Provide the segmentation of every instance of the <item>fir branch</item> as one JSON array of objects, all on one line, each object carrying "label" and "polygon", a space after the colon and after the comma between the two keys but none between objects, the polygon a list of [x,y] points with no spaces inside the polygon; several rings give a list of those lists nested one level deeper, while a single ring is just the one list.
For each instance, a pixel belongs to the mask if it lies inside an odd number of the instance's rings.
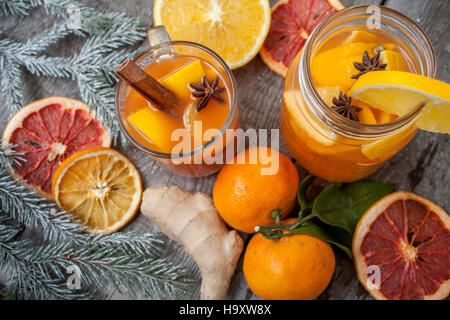
[{"label": "fir branch", "polygon": [[74,68],[72,64],[72,60],[69,58],[58,57],[38,56],[39,57],[24,55],[18,55],[18,59],[22,58],[23,64],[29,72],[38,76],[43,76],[65,78],[74,78]]},{"label": "fir branch", "polygon": [[136,297],[155,298],[179,297],[192,287],[193,281],[185,277],[186,269],[173,263],[166,258],[160,258],[162,241],[159,235],[149,233],[145,234],[113,234],[106,236],[100,236],[90,237],[91,242],[81,245],[76,245],[72,242],[60,242],[50,245],[32,246],[29,240],[11,240],[21,229],[16,226],[6,226],[0,219],[0,255],[6,256],[0,263],[0,270],[7,270],[14,280],[15,287],[12,280],[8,282],[7,287],[12,286],[12,295],[21,298],[55,299],[66,298],[86,298],[86,294],[79,291],[67,291],[66,279],[69,268],[75,266],[80,272],[79,276],[85,290],[91,287],[104,289],[111,286],[120,291]]},{"label": "fir branch", "polygon": [[102,124],[106,125],[114,142],[115,145],[120,134],[119,125],[118,127],[115,111],[115,90],[102,74],[86,72],[79,75],[77,83],[79,88],[82,100],[84,101],[92,108],[94,116],[98,118]]},{"label": "fir branch", "polygon": [[[121,291],[146,297],[172,297],[185,291],[191,283],[185,275],[185,269],[166,258],[162,258],[163,241],[155,234],[145,234],[117,233],[106,236],[87,234],[84,227],[77,223],[74,217],[61,210],[26,186],[10,175],[10,163],[18,164],[21,154],[15,154],[8,149],[0,149],[0,216],[5,211],[8,220],[0,219],[0,279],[3,273],[8,275],[7,287],[1,285],[2,297],[25,298],[78,298],[89,297],[83,292],[67,291],[65,280],[67,267],[75,265],[82,270],[84,283],[91,283],[100,288],[110,285]],[[22,105],[22,71],[26,70],[39,76],[71,78],[77,81],[83,100],[89,104],[100,119],[111,131],[113,138],[119,136],[114,107],[115,93],[113,87],[117,80],[113,72],[124,59],[132,57],[134,52],[124,47],[135,45],[144,39],[146,34],[143,22],[139,19],[130,18],[118,13],[102,13],[71,0],[11,0],[7,2],[0,0],[0,10],[5,14],[28,16],[35,7],[42,7],[47,13],[64,19],[23,44],[4,37],[0,30],[1,93],[5,96],[7,107],[16,112]],[[79,53],[69,57],[50,57],[41,53],[72,33],[87,38]],[[33,231],[42,237],[44,244],[36,246],[28,240],[15,240],[23,228]],[[69,25],[74,14],[80,17],[80,25]]]},{"label": "fir branch", "polygon": [[31,242],[28,240],[18,240],[16,241],[11,241],[7,243],[0,241],[0,256],[4,257],[1,264],[1,270],[8,274],[8,278],[5,284],[8,289],[7,296],[18,299],[28,299],[32,298],[41,300],[42,299],[83,299],[91,297],[89,293],[75,291],[67,288],[67,284],[65,279],[55,279],[39,272],[39,271],[34,265],[29,263],[23,255],[26,251],[30,249]]},{"label": "fir branch", "polygon": [[[9,219],[9,217],[3,213],[1,211],[0,214],[0,242],[4,242],[5,243],[11,241],[17,237],[19,233],[23,231],[24,230],[23,226],[17,225],[7,225],[6,223]],[[1,269],[1,264],[0,266],[0,271]]]},{"label": "fir branch", "polygon": [[53,25],[53,26],[41,32],[37,35],[29,40],[24,44],[20,46],[20,50],[15,53],[27,53],[28,56],[35,55],[45,50],[59,41],[63,39],[72,33],[73,33],[73,29],[69,29],[66,22],[60,22]]},{"label": "fir branch", "polygon": [[0,68],[1,72],[0,79],[1,89],[1,93],[5,98],[7,107],[15,113],[21,108],[23,100],[22,85],[22,73],[21,66],[13,61],[7,58],[7,56],[1,55],[0,58]]},{"label": "fir branch", "polygon": [[95,287],[106,289],[108,284],[113,286],[116,290],[136,297],[157,298],[178,297],[189,289],[193,283],[183,276],[186,270],[182,267],[175,264],[166,258],[159,258],[150,252],[146,252],[143,254],[128,254],[116,246],[93,246],[86,248],[77,248],[67,255],[54,258],[51,251],[55,251],[55,247],[49,247],[50,251],[50,258],[46,252],[40,252],[39,255],[45,257],[47,263],[61,264],[61,266],[68,266],[69,262],[79,267],[84,278],[85,283],[92,283]]},{"label": "fir branch", "polygon": [[5,15],[24,16],[28,16],[30,14],[31,10],[35,8],[38,4],[39,1],[33,0],[0,0],[0,12],[4,14]]},{"label": "fir branch", "polygon": [[131,46],[143,40],[146,35],[146,31],[144,25],[140,23],[140,20],[136,19],[127,19],[122,15],[116,16],[117,20],[106,29],[96,34],[88,39],[80,52],[80,55],[87,56],[93,51],[102,54],[109,53],[124,46]]},{"label": "fir branch", "polygon": [[[1,166],[0,170],[0,256],[5,257],[0,262],[0,273],[7,273],[14,281],[7,284],[10,289],[6,295],[18,298],[27,298],[31,296],[39,299],[84,298],[88,297],[76,292],[67,292],[64,286],[67,268],[75,264],[82,272],[83,283],[93,284],[97,287],[104,289],[109,285],[125,293],[135,296],[156,298],[178,297],[191,287],[193,281],[185,276],[186,271],[184,267],[178,265],[166,258],[162,258],[164,242],[159,234],[116,233],[104,236],[84,233],[85,228],[73,221],[67,213],[58,210],[53,203],[39,197],[32,191],[10,176],[5,167]],[[45,240],[52,243],[33,247],[29,240],[18,241],[14,240],[24,227],[42,232]],[[0,147],[0,157],[5,164],[21,154],[9,155]],[[6,221],[11,218],[23,225],[6,225]],[[1,213],[8,212],[7,216]]]},{"label": "fir branch", "polygon": [[18,145],[13,144],[9,144],[4,146],[0,146],[0,163],[4,165],[5,168],[10,169],[12,165],[20,166],[23,164],[22,163],[26,161],[23,157],[23,153],[19,152],[13,149]]},{"label": "fir branch", "polygon": [[86,228],[77,223],[75,218],[58,208],[54,203],[47,200],[23,184],[20,180],[13,178],[5,167],[0,166],[0,210],[8,213],[10,217],[22,224],[27,228],[38,231],[45,240],[56,242],[70,239],[77,243],[81,243],[85,241],[85,236],[84,231]]},{"label": "fir branch", "polygon": [[[49,14],[65,18],[65,22],[59,23],[23,44],[19,43],[7,38],[0,40],[1,75],[2,93],[6,98],[8,106],[15,112],[21,107],[23,98],[22,89],[22,65],[29,72],[38,76],[69,78],[77,81],[82,98],[93,110],[95,114],[104,125],[110,129],[114,143],[118,142],[117,138],[121,136],[121,142],[126,142],[118,127],[114,108],[115,102],[115,93],[114,86],[117,81],[114,71],[125,59],[133,57],[133,51],[123,47],[137,44],[145,38],[146,32],[143,22],[139,19],[127,17],[123,14],[115,13],[99,13],[93,9],[83,6],[78,1],[64,0],[35,0],[33,6],[42,6]],[[71,33],[81,35],[90,34],[79,53],[70,58],[40,55],[41,52],[65,37]],[[81,18],[79,29],[68,28],[67,21],[71,13],[70,8],[76,8]]]}]

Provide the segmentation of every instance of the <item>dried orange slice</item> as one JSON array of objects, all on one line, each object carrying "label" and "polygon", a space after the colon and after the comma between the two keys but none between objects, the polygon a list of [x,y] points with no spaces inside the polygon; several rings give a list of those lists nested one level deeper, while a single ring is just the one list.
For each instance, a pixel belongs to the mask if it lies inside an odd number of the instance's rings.
[{"label": "dried orange slice", "polygon": [[284,77],[287,73],[288,67],[303,47],[309,35],[317,24],[319,24],[323,19],[344,7],[339,0],[281,0],[272,8],[271,21],[271,26],[266,39],[260,51],[260,56],[270,69]]},{"label": "dried orange slice", "polygon": [[28,184],[33,186],[38,191],[50,198],[52,179],[53,175],[60,163],[75,152],[88,148],[99,146],[109,147],[111,143],[110,136],[103,126],[90,114],[88,106],[80,101],[64,97],[51,97],[35,101],[25,106],[11,118],[3,132],[2,145],[15,144],[14,150],[23,154],[26,161],[20,165],[13,166],[15,175],[21,178]]},{"label": "dried orange slice", "polygon": [[447,212],[435,204],[428,200],[408,192],[395,192],[383,198],[374,204],[363,216],[359,222],[355,231],[353,241],[353,252],[358,278],[362,284],[375,299],[399,299],[403,300],[428,299],[444,299],[449,296],[450,288],[450,218]]},{"label": "dried orange slice", "polygon": [[270,25],[270,5],[268,0],[195,0],[156,0],[154,4],[154,17],[155,25],[164,25],[172,40],[186,40],[196,42],[204,45],[218,53],[232,69],[245,65],[258,53],[267,35]]},{"label": "dried orange slice", "polygon": [[68,158],[60,165],[53,178],[52,193],[57,205],[80,219],[81,224],[90,226],[89,231],[100,233],[110,233],[118,230],[127,224],[135,215],[139,207],[142,196],[142,185],[139,173],[133,164],[124,156],[116,150],[100,147],[80,151]]}]

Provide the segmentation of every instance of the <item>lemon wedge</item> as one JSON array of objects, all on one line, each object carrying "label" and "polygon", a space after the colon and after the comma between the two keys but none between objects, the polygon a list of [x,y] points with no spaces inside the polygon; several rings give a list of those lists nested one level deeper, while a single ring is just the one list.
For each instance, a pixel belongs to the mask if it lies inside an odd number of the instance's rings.
[{"label": "lemon wedge", "polygon": [[200,83],[204,75],[205,77],[205,71],[202,64],[199,60],[195,60],[195,61],[187,65],[170,75],[160,81],[162,85],[171,91],[178,97],[183,100],[187,100],[190,98],[191,92],[188,86],[190,82],[191,83]]},{"label": "lemon wedge", "polygon": [[392,156],[397,152],[399,148],[394,148],[392,147],[401,144],[403,145],[406,144],[408,136],[412,138],[415,131],[414,121],[412,122],[405,128],[401,129],[396,133],[389,136],[385,138],[380,139],[376,141],[362,146],[361,151],[365,156],[371,160],[376,160],[387,159]]},{"label": "lemon wedge", "polygon": [[391,50],[383,50],[380,54],[380,64],[387,64],[386,69],[386,70],[401,71],[409,71],[408,66],[405,60],[401,54],[399,52]]},{"label": "lemon wedge", "polygon": [[378,123],[373,112],[369,105],[366,104],[360,101],[354,101],[353,99],[352,104],[362,109],[358,112],[359,123],[360,122],[365,124],[369,124],[373,125]]},{"label": "lemon wedge", "polygon": [[181,127],[171,116],[163,112],[154,110],[149,107],[145,107],[128,116],[127,120],[131,123],[148,139],[158,148],[158,151],[170,153],[173,145],[171,138],[171,133],[175,130]]},{"label": "lemon wedge", "polygon": [[379,35],[373,32],[363,31],[360,30],[356,31],[352,31],[349,36],[345,38],[342,44],[342,45],[346,45],[353,42],[357,42],[374,43],[379,39]]},{"label": "lemon wedge", "polygon": [[374,108],[400,116],[405,115],[424,102],[425,105],[417,119],[416,124],[419,128],[433,132],[450,133],[450,85],[444,82],[423,76],[411,73],[399,71],[378,71],[364,74],[358,79],[350,90],[349,95],[354,99],[360,100]]},{"label": "lemon wedge", "polygon": [[[314,83],[318,87],[328,87],[339,86],[344,93],[348,91],[355,81],[351,76],[358,73],[358,71],[353,64],[355,62],[361,62],[364,51],[366,51],[373,55],[372,53],[378,45],[377,43],[353,42],[346,45],[333,48],[317,54],[311,61],[311,72]],[[384,50],[393,50],[396,46],[393,44],[383,44]]]}]

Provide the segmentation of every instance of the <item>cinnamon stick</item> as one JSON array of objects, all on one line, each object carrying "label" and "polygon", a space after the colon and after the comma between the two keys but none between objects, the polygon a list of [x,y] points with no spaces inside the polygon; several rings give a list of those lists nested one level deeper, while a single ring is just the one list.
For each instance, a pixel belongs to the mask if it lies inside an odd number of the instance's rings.
[{"label": "cinnamon stick", "polygon": [[173,93],[163,86],[155,79],[149,75],[143,70],[136,65],[137,64],[128,58],[115,72],[117,76],[118,76],[150,102],[156,107],[162,111],[174,115],[177,113],[177,107],[180,103],[179,99]]}]

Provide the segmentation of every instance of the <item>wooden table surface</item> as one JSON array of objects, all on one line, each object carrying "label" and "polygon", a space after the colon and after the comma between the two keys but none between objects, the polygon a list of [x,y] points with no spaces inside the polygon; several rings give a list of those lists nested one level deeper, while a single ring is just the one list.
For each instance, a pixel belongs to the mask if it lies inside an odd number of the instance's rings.
[{"label": "wooden table surface", "polygon": [[[385,182],[397,183],[397,189],[413,192],[432,200],[449,212],[450,206],[450,170],[449,165],[450,135],[430,133],[421,131],[406,147],[375,174],[372,178]],[[278,128],[278,119],[281,103],[283,78],[270,71],[258,56],[245,66],[233,71],[238,83],[241,124],[242,128]],[[340,0],[346,6],[366,3],[381,4],[397,10],[411,18],[421,26],[432,41],[438,59],[438,78],[450,83],[450,31],[449,27],[450,5],[449,0],[409,0],[363,1]],[[163,185],[177,185],[192,192],[202,191],[211,194],[216,175],[200,179],[180,177],[172,173],[130,146],[125,149],[118,148],[134,162],[141,173],[145,187]],[[334,277],[328,288],[318,299],[370,299],[370,296],[358,282],[352,262],[338,250],[335,250],[337,261]],[[37,78],[29,75],[25,95],[25,102],[53,95],[61,95],[76,98],[80,98],[76,84],[69,80]],[[41,30],[52,25],[54,21],[40,10],[35,10],[32,15],[18,23],[14,17],[1,17],[0,29],[6,34],[22,41],[37,34]],[[153,23],[153,0],[81,0],[87,5],[103,12],[112,11],[123,12],[130,16],[139,16],[144,18],[149,28]],[[178,245],[171,241],[167,241],[167,254],[181,263],[186,264],[198,284],[195,291],[184,298],[198,300],[201,275],[196,265],[183,251]],[[259,299],[249,290],[242,272],[242,257],[229,289],[228,299]],[[143,214],[139,214],[124,230],[132,230],[144,232],[158,229]],[[68,39],[58,47],[58,54],[68,54],[80,45],[78,39]],[[127,298],[114,292],[104,292],[98,298]],[[4,112],[0,112],[0,127],[2,131],[10,115]],[[288,154],[285,146],[281,143],[281,152]],[[0,104],[4,105],[4,98],[0,96]],[[142,47],[149,46],[143,42]],[[277,1],[271,0],[272,5]],[[248,236],[242,235],[248,240]]]}]

